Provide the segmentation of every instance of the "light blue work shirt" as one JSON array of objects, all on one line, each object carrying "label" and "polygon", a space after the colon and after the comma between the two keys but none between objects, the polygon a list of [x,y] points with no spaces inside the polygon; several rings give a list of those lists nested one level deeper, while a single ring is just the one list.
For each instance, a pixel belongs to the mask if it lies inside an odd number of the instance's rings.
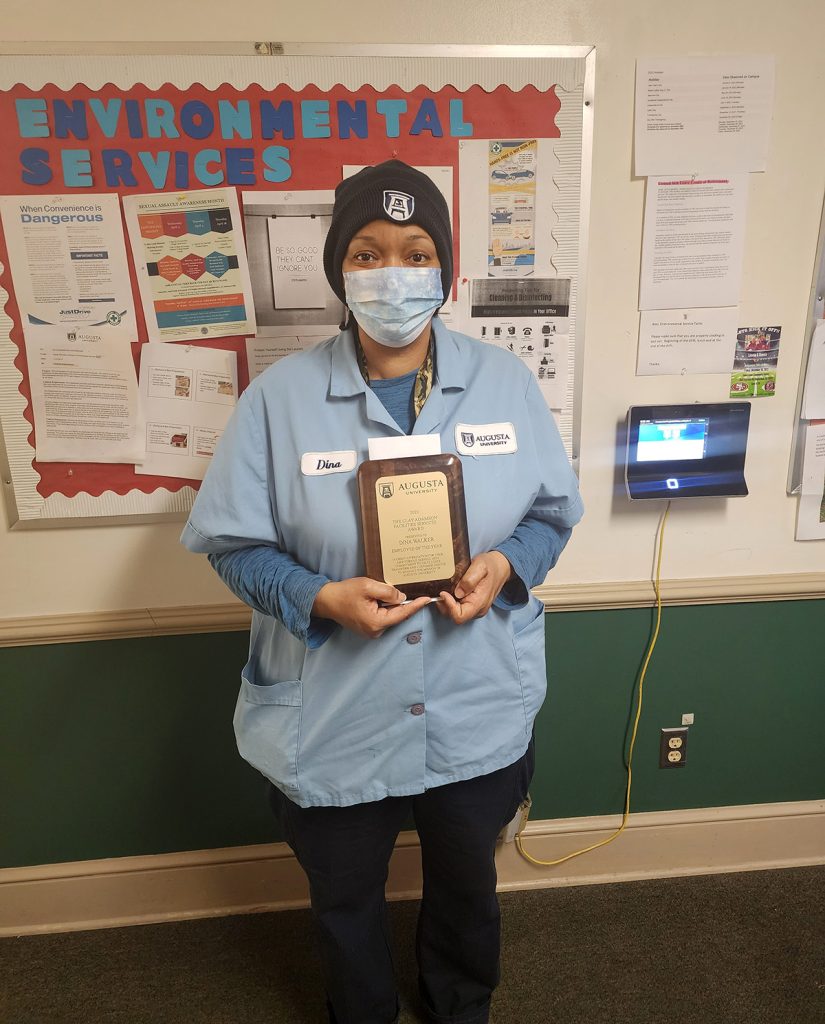
[{"label": "light blue work shirt", "polygon": [[[375,640],[338,627],[319,648],[310,649],[274,618],[255,611],[234,722],[240,754],[300,806],[346,805],[420,793],[425,789],[490,773],[515,761],[525,752],[546,688],[543,604],[533,597],[512,611],[494,605],[485,616],[458,626],[429,606]],[[352,333],[348,332],[278,362],[249,385],[221,439],[181,539],[195,552],[219,552],[268,543],[288,552],[308,570],[338,581],[364,574],[355,470],[313,476],[301,471],[303,454],[356,451],[356,466],[368,457],[368,438],[403,434],[359,372]],[[528,511],[561,528],[574,526],[583,513],[578,488],[555,423],[531,373],[514,355],[448,330],[437,317],[433,321],[436,375],[431,391],[411,433],[440,433],[443,452],[457,453],[462,427],[482,433],[488,424],[512,423],[516,450],[510,454],[461,454],[471,555],[489,551],[509,537]]]}]

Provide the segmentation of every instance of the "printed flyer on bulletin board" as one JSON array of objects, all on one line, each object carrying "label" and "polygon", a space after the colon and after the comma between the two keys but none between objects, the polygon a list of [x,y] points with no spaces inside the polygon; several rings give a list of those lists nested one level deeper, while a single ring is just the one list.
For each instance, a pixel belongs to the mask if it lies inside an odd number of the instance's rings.
[{"label": "printed flyer on bulletin board", "polygon": [[195,340],[216,336],[252,334],[255,330],[254,309],[236,191],[232,189],[214,189],[166,194],[129,196],[124,199],[124,207],[150,342]]}]

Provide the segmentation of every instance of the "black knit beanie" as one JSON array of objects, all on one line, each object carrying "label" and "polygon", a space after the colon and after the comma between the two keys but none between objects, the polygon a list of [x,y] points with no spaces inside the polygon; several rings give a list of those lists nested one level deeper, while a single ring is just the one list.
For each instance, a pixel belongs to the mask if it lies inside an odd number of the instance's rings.
[{"label": "black knit beanie", "polygon": [[427,175],[398,160],[390,160],[377,165],[366,167],[336,186],[332,218],[324,249],[324,269],[333,292],[346,304],[342,265],[350,240],[364,224],[382,219],[401,224],[415,224],[425,229],[433,240],[440,263],[444,301],[450,296],[453,280],[453,244],[447,203],[439,189]]}]

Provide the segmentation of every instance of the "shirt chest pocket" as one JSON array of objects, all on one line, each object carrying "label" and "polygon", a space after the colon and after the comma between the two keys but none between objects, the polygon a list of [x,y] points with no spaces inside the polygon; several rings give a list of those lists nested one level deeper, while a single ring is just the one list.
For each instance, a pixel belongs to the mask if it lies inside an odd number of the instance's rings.
[{"label": "shirt chest pocket", "polygon": [[508,538],[531,506],[535,495],[535,483],[525,469],[524,456],[519,453],[501,454],[482,457],[462,456],[461,461],[472,555],[490,549]]},{"label": "shirt chest pocket", "polygon": [[343,578],[360,573],[360,521],[356,471],[360,457],[355,450],[341,451],[315,451],[301,453],[290,473],[284,466],[276,482],[278,520],[284,547],[302,565],[314,572],[320,572],[333,578]]}]

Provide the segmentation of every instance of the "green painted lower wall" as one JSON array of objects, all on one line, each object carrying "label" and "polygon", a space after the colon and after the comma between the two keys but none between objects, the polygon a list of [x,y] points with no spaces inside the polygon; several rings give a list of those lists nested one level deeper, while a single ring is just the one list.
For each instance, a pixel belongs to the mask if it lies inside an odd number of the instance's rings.
[{"label": "green painted lower wall", "polygon": [[[239,671],[246,654],[246,634],[222,633],[0,649],[0,867],[188,850],[275,841],[280,838],[268,815],[265,782],[236,755],[231,723]],[[660,639],[645,683],[645,703],[634,764],[633,810],[641,811],[825,798],[822,724],[825,719],[825,600],[665,609]],[[535,818],[582,816],[620,811],[624,793],[623,746],[629,723],[632,692],[654,618],[650,610],[557,613],[547,616],[549,697],[536,726],[538,764],[533,789]],[[658,770],[658,729],[680,724],[682,712],[695,713],[685,768]]]}]

